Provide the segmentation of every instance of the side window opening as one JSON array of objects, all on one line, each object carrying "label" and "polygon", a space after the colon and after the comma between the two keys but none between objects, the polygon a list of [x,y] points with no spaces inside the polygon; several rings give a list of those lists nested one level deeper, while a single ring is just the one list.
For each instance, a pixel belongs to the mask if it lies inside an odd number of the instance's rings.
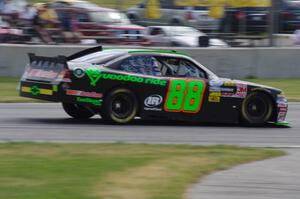
[{"label": "side window opening", "polygon": [[206,73],[195,65],[195,64],[188,60],[179,58],[158,58],[162,65],[162,74],[163,76],[180,77],[199,78],[206,78]]},{"label": "side window opening", "polygon": [[158,35],[162,35],[165,33],[159,28],[152,28],[150,31],[150,35],[154,36]]},{"label": "side window opening", "polygon": [[161,66],[160,62],[157,61],[155,57],[151,56],[143,55],[139,56],[133,56],[126,59],[121,62],[120,67],[119,69],[126,72],[133,73],[148,75],[157,76],[161,76]]}]

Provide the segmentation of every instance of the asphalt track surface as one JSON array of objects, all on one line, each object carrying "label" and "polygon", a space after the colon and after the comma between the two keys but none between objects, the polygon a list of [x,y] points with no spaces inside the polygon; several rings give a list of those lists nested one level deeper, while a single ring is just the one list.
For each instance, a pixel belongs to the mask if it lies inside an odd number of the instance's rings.
[{"label": "asphalt track surface", "polygon": [[287,151],[290,155],[272,159],[255,162],[238,166],[231,169],[214,173],[206,177],[194,185],[187,191],[187,199],[300,199],[300,174],[299,170],[300,166],[300,149],[288,149]]},{"label": "asphalt track surface", "polygon": [[300,103],[294,103],[289,105],[288,121],[292,123],[292,128],[280,128],[271,126],[258,128],[242,127],[235,125],[213,124],[197,124],[173,122],[168,123],[156,121],[156,122],[136,120],[131,125],[111,125],[105,124],[98,115],[89,120],[83,121],[73,119],[65,114],[60,104],[44,103],[46,104],[28,104],[0,104],[0,141],[34,141],[57,142],[119,142],[142,143],[161,143],[184,144],[228,144],[252,146],[263,147],[296,147],[300,146]]},{"label": "asphalt track surface", "polygon": [[299,170],[300,166],[300,103],[294,103],[289,105],[289,111],[287,120],[291,122],[293,128],[281,128],[270,126],[258,128],[241,127],[237,125],[207,124],[196,124],[172,122],[167,123],[163,122],[155,122],[136,120],[133,124],[127,125],[106,125],[99,117],[95,117],[89,120],[81,121],[72,119],[65,114],[59,104],[0,104],[0,141],[28,141],[51,142],[85,142],[89,143],[96,142],[162,143],[183,144],[230,144],[247,146],[289,148],[288,152],[288,156],[242,165],[226,171],[217,172],[200,181],[192,186],[187,192],[186,197],[190,199],[283,199],[298,199],[300,194],[300,174]]}]

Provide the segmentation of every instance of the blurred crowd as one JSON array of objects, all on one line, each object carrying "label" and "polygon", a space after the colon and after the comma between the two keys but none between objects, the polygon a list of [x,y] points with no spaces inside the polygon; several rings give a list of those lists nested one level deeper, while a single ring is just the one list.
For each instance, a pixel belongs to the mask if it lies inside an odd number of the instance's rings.
[{"label": "blurred crowd", "polygon": [[[269,6],[260,3],[252,7],[233,8],[231,7],[220,9],[217,7],[213,9],[204,9],[203,6],[196,6],[192,7],[185,5],[178,5],[172,0],[146,0],[123,11],[102,7],[84,0],[53,0],[48,3],[36,3],[32,5],[27,3],[26,0],[0,0],[0,43],[45,43],[49,44],[66,43],[77,43],[92,44],[99,43],[123,45],[146,45],[199,47],[222,47],[251,45],[256,41],[262,44],[267,38],[267,33],[270,29],[269,24]],[[300,1],[278,0],[282,5],[278,5],[276,26],[277,30],[273,33],[295,33],[293,38],[296,45],[300,45],[300,31],[297,30],[300,23]],[[119,2],[115,0],[114,3]]]},{"label": "blurred crowd", "polygon": [[14,1],[10,0],[0,0],[0,42],[20,43],[23,42],[34,42],[38,43],[41,42],[51,44],[53,44],[60,40],[61,42],[68,43],[68,42],[73,43],[78,42],[77,34],[73,34],[75,25],[69,15],[64,15],[63,17],[59,18],[54,10],[46,3],[37,3],[33,5],[27,4],[23,6],[18,6]]}]

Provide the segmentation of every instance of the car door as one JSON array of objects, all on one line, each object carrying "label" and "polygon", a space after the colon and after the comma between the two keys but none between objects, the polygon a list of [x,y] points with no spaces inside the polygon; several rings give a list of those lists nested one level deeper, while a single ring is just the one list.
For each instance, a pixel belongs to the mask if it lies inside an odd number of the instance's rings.
[{"label": "car door", "polygon": [[130,78],[139,79],[144,84],[138,84],[127,81],[125,86],[134,92],[138,96],[140,104],[139,103],[140,116],[143,118],[154,118],[152,119],[162,118],[178,120],[198,120],[200,114],[202,115],[201,110],[206,97],[207,87],[207,76],[206,72],[187,59],[176,57],[170,57],[150,55],[133,55],[115,64],[119,71],[123,71],[130,75]]},{"label": "car door", "polygon": [[[219,121],[231,123],[237,121],[239,111],[240,99],[221,96],[229,92],[235,92],[236,87],[233,82],[227,82],[214,76],[206,69],[202,65],[191,59],[176,55],[157,54],[153,55],[146,54],[142,51],[139,53],[128,57],[114,63],[108,67],[118,71],[118,75],[114,75],[106,78],[114,79],[114,81],[102,82],[101,85],[108,85],[113,88],[118,87],[125,87],[137,95],[139,102],[139,117],[146,119],[165,119],[186,121],[209,122],[214,122]],[[215,81],[212,77],[216,77]]]},{"label": "car door", "polygon": [[169,118],[179,120],[188,121],[211,122],[215,122],[219,121],[232,123],[237,121],[239,111],[240,99],[234,98],[222,97],[223,94],[235,92],[235,86],[230,82],[225,84],[224,80],[216,78],[217,79],[212,79],[212,77],[206,69],[195,61],[186,58],[173,56],[175,57],[158,57],[157,60],[159,60],[166,69],[162,69],[162,76],[166,76],[169,77],[168,85],[168,89],[166,93],[163,97],[164,103],[163,111]]},{"label": "car door", "polygon": [[168,88],[162,96],[163,102],[162,110],[159,114],[159,116],[168,118],[176,120],[191,121],[198,121],[202,113],[202,109],[205,101],[207,101],[206,97],[207,95],[207,75],[205,71],[198,67],[192,62],[184,58],[176,57],[170,57],[158,56],[154,58],[156,58],[160,63],[161,76],[168,78]]}]

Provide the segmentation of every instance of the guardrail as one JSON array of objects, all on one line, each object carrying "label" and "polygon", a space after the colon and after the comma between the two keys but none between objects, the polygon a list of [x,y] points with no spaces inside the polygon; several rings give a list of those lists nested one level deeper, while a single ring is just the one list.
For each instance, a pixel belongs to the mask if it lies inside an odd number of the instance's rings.
[{"label": "guardrail", "polygon": [[[213,48],[172,48],[172,49],[184,52],[190,55],[195,59],[218,75],[223,77],[234,78],[245,78],[249,77],[266,78],[300,78],[300,48],[223,48],[219,49]],[[28,53],[34,53],[38,55],[46,56],[69,55],[91,46],[70,46],[64,45],[60,46],[44,45],[26,45],[0,44],[0,76],[11,76],[18,77],[23,73],[25,65],[28,63]],[[128,46],[105,46],[105,48],[128,48]],[[131,48],[142,48],[140,47],[130,47]],[[171,49],[169,48],[159,48],[162,49]]]}]

